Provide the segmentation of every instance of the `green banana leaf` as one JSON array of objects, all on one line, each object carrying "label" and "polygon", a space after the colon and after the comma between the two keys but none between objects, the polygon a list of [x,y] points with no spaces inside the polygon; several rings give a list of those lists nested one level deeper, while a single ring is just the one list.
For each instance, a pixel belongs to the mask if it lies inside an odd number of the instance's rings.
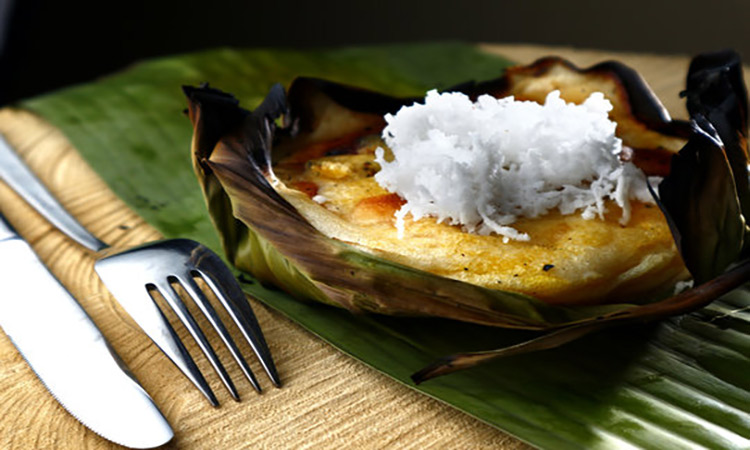
[{"label": "green banana leaf", "polygon": [[[654,324],[622,327],[599,332],[557,349],[509,357],[414,386],[409,377],[415,371],[442,356],[462,351],[501,348],[539,335],[531,332],[505,330],[436,319],[410,319],[369,315],[356,315],[325,305],[299,302],[279,291],[265,289],[249,277],[241,275],[246,291],[343,351],[399,381],[450,404],[533,445],[548,448],[609,448],[625,445],[653,448],[750,448],[750,288],[739,288],[697,312]],[[470,80],[495,79],[509,62],[480,52],[473,44],[439,43],[314,51],[240,50],[222,49],[144,62],[110,77],[23,102],[20,106],[34,111],[61,129],[95,170],[123,200],[167,237],[189,237],[221,250],[190,162],[191,123],[183,113],[185,102],[180,86],[205,82],[236,95],[246,108],[255,108],[275,81],[287,85],[295,76],[316,76],[401,96],[418,95],[431,88],[443,88]]]}]

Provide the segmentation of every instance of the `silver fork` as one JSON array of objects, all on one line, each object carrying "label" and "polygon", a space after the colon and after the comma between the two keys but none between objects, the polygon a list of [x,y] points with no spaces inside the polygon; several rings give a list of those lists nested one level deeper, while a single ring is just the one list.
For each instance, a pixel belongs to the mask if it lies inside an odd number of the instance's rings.
[{"label": "silver fork", "polygon": [[239,401],[239,395],[230,377],[174,286],[179,284],[214,328],[253,387],[260,393],[261,388],[228,331],[195,279],[202,279],[226,310],[258,358],[265,372],[276,387],[281,385],[273,360],[256,318],[234,275],[214,252],[196,241],[185,239],[174,239],[152,242],[114,254],[107,254],[108,245],[91,234],[66,211],[0,135],[0,178],[4,181],[53,225],[72,239],[97,254],[96,271],[111,293],[138,325],[203,394],[213,406],[218,406],[218,401],[189,353],[153,297],[152,292],[158,292],[193,337],[233,398]]}]

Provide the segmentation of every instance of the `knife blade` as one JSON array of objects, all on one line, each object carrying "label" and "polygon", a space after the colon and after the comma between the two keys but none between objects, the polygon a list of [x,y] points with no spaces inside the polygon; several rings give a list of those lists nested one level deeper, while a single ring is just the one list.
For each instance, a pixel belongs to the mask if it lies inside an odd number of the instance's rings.
[{"label": "knife blade", "polygon": [[168,442],[173,436],[173,431],[150,397],[130,373],[85,311],[60,282],[49,272],[30,247],[0,214],[0,326],[47,389],[68,412],[94,432],[115,443],[133,448],[152,448]]}]

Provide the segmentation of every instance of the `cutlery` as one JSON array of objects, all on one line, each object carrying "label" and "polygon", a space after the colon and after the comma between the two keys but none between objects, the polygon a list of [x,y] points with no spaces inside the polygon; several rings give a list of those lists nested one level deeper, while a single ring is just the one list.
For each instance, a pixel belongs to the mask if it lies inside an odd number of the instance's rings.
[{"label": "cutlery", "polygon": [[273,360],[256,318],[234,275],[214,252],[197,242],[186,239],[174,239],[153,242],[118,253],[111,253],[108,246],[90,233],[66,211],[11,148],[4,138],[0,135],[0,177],[43,216],[72,239],[97,254],[96,272],[119,303],[150,338],[203,394],[213,406],[219,405],[216,397],[181,340],[152,296],[152,292],[158,292],[193,337],[233,398],[239,401],[239,395],[231,379],[201,329],[181,298],[175,285],[179,285],[197,306],[214,328],[251,384],[257,391],[261,389],[251,370],[211,304],[195,280],[201,278],[226,310],[258,358],[265,372],[276,387],[281,385]]},{"label": "cutlery", "polygon": [[85,311],[66,289],[45,267],[28,244],[17,233],[0,213],[0,320],[0,326],[47,389],[68,412],[94,432],[111,441],[131,448],[152,448],[168,442],[173,436],[173,431],[150,397],[130,373]]}]

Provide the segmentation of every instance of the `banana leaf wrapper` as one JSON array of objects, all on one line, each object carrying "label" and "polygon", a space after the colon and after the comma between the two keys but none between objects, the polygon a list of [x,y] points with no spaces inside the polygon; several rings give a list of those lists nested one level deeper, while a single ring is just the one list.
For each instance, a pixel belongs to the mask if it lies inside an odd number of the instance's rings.
[{"label": "banana leaf wrapper", "polygon": [[[725,147],[717,133],[708,136],[695,117],[689,122],[673,121],[649,87],[635,71],[617,62],[607,62],[582,70],[559,58],[549,57],[528,66],[511,68],[500,78],[480,83],[468,82],[446,90],[463,92],[474,98],[482,94],[541,100],[553,88],[587,97],[590,92],[602,91],[613,103],[612,119],[618,123],[618,134],[626,144],[638,150],[632,160],[648,174],[666,176],[667,188],[660,188],[661,206],[683,258],[704,239],[694,240],[708,225],[686,230],[685,222],[702,213],[714,193],[722,196],[720,219],[715,214],[703,221],[726,223],[734,231],[728,245],[722,235],[726,227],[714,227],[719,235],[685,262],[693,275],[708,284],[667,299],[656,298],[650,303],[589,305],[572,307],[552,306],[528,295],[480,287],[397,264],[322,234],[307,218],[320,207],[308,201],[305,195],[276,182],[272,167],[273,161],[318,141],[350,139],[384,126],[383,116],[422,98],[399,98],[319,79],[297,78],[287,90],[276,84],[262,104],[252,111],[241,108],[233,96],[207,86],[183,87],[188,100],[188,111],[194,130],[192,145],[193,166],[204,192],[210,216],[220,236],[227,258],[238,268],[266,284],[277,286],[301,299],[317,301],[359,313],[440,317],[491,326],[550,331],[541,337],[509,348],[448,356],[414,375],[417,382],[507,355],[555,347],[596,330],[619,323],[652,320],[696,309],[746,280],[744,264],[723,278],[715,279],[740,253],[723,249],[703,273],[694,269],[701,256],[718,248],[743,246],[741,237],[737,242],[737,222],[745,230],[737,193]],[[710,195],[701,195],[705,186],[683,168],[674,174],[674,167],[684,167],[684,147],[715,156],[710,177],[702,164],[689,165],[699,178],[722,178]],[[697,190],[701,206],[685,206],[685,198],[694,199]],[[737,137],[738,149],[744,141]]]}]

